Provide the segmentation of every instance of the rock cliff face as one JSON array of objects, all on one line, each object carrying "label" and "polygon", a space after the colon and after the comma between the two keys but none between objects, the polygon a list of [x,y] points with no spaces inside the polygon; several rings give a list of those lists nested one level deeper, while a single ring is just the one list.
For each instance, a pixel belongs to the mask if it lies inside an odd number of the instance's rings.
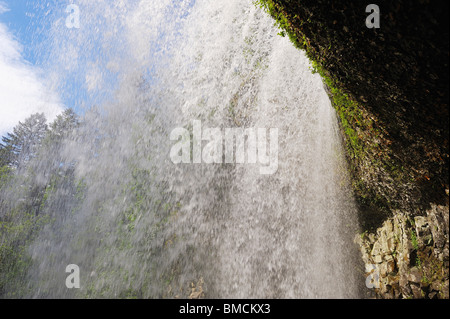
[{"label": "rock cliff face", "polygon": [[381,227],[377,229],[376,233],[364,233],[356,240],[360,246],[364,262],[367,266],[368,284],[374,288],[377,295],[386,298],[427,298],[431,299],[440,298],[449,298],[449,249],[448,230],[449,224],[447,207],[434,205],[427,212],[427,216],[419,216],[412,218],[400,211],[396,212],[393,217],[385,221]]},{"label": "rock cliff face", "polygon": [[367,265],[376,265],[370,271],[379,271],[380,287],[375,290],[378,298],[448,298],[448,213],[449,206],[448,165],[449,157],[448,146],[449,128],[448,105],[448,65],[449,43],[447,19],[448,2],[420,0],[408,1],[377,1],[380,11],[380,28],[366,28],[366,6],[373,2],[353,1],[292,0],[259,0],[260,4],[273,16],[282,29],[281,35],[289,36],[294,45],[306,51],[316,71],[321,74],[333,104],[337,111],[346,145],[354,193],[360,207],[360,218],[363,235],[358,237],[364,261]]}]

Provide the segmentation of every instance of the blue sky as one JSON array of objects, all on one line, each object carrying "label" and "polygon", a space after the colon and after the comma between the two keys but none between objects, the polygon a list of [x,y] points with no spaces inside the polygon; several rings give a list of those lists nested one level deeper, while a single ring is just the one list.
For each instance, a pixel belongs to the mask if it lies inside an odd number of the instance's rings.
[{"label": "blue sky", "polygon": [[40,67],[42,50],[36,50],[42,42],[50,25],[49,21],[43,18],[48,10],[49,1],[0,0],[0,135],[10,132],[15,125],[33,113],[42,112],[51,120],[64,109],[65,103],[58,94],[46,85],[45,70]]},{"label": "blue sky", "polygon": [[[69,0],[0,0],[0,136],[10,131],[19,121],[36,112],[44,112],[50,122],[56,115],[56,110],[62,111],[65,107],[70,107],[80,114],[93,105],[98,105],[112,97],[117,84],[117,74],[108,70],[106,64],[108,60],[105,56],[118,52],[109,52],[97,43],[102,39],[102,32],[96,34],[91,28],[93,24],[85,20],[80,29],[69,29],[64,26],[66,18],[70,15],[65,11],[68,5],[76,2]],[[52,87],[44,98],[37,93],[46,89],[46,79],[57,73],[58,80],[52,79]],[[89,77],[95,82],[97,78],[96,72],[100,72],[104,86],[89,88]],[[71,37],[79,40],[81,36],[81,47],[75,46],[73,51],[64,51],[67,47]],[[64,66],[64,60],[75,60],[77,64],[74,69],[66,70]],[[58,42],[54,52],[55,41],[63,41],[66,34],[68,38],[58,49]],[[103,16],[90,16],[97,23],[102,22]],[[56,29],[56,39],[53,28],[58,21],[63,28]],[[121,43],[113,43],[114,50],[120,50]],[[13,52],[12,57],[4,52],[8,48]],[[8,82],[12,75],[15,80],[13,84]],[[46,103],[49,96],[52,102]],[[82,14],[82,18],[90,15]],[[88,43],[87,47],[82,46]],[[21,96],[25,97],[20,101]],[[84,28],[85,24],[89,26]]]},{"label": "blue sky", "polygon": [[[115,15],[122,12],[113,11],[104,15],[104,10],[111,9],[115,10],[119,2],[100,2],[88,8],[82,7],[80,0],[81,18],[81,29],[66,29],[65,20],[69,14],[65,12],[68,5],[77,1],[69,0],[0,0],[0,136],[11,131],[15,125],[33,113],[44,112],[50,122],[66,107],[70,107],[80,114],[93,105],[99,105],[114,98],[122,66],[126,65],[129,52],[129,42],[122,37],[123,20],[118,19]],[[149,83],[154,82],[155,65],[160,63],[158,56],[164,53],[159,40],[168,36],[157,24],[157,38],[149,39],[143,50],[153,56],[152,61],[142,71]],[[111,68],[108,64],[112,57],[119,57],[124,55],[125,59],[116,67]],[[136,27],[137,33],[136,41],[142,41],[148,34]],[[175,13],[180,0],[175,0],[167,14]],[[128,9],[133,9],[140,1],[125,1]],[[150,17],[143,16],[136,23],[146,23]],[[193,7],[195,0],[187,0],[187,8]],[[175,43],[177,34],[171,33],[169,38]],[[171,42],[164,40],[162,46],[166,46]],[[74,61],[74,66],[66,66]],[[161,4],[168,5],[163,0]]]},{"label": "blue sky", "polygon": [[0,136],[10,131],[17,123],[33,113],[44,112],[50,122],[66,107],[72,107],[78,114],[83,112],[81,105],[87,104],[90,97],[91,103],[95,102],[95,96],[89,96],[80,78],[66,76],[58,88],[48,86],[47,75],[52,62],[47,59],[51,54],[47,40],[50,34],[51,25],[56,17],[66,18],[65,10],[70,1],[18,0],[0,0]]},{"label": "blue sky", "polygon": [[4,5],[9,9],[0,16],[0,22],[4,23],[17,40],[22,44],[24,49],[23,54],[24,59],[32,63],[36,62],[36,57],[32,49],[32,44],[39,40],[39,33],[34,31],[44,28],[44,19],[39,19],[39,12],[34,4],[33,7],[28,0],[3,0]]}]

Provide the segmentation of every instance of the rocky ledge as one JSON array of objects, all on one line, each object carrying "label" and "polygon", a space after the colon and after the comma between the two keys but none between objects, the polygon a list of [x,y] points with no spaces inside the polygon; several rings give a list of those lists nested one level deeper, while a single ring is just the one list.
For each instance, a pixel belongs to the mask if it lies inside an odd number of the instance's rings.
[{"label": "rocky ledge", "polygon": [[433,205],[427,212],[427,216],[417,216],[413,218],[404,213],[398,212],[391,218],[387,219],[375,233],[364,233],[356,238],[356,242],[360,245],[364,263],[366,264],[367,287],[373,287],[377,298],[406,298],[449,299],[449,239],[448,235],[449,223],[448,206]]}]

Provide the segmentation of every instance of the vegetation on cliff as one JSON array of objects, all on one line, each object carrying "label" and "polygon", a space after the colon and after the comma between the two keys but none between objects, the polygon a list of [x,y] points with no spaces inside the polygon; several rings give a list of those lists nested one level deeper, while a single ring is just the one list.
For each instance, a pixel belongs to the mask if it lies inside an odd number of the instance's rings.
[{"label": "vegetation on cliff", "polygon": [[[380,28],[367,28],[366,23],[368,2],[354,1],[286,0],[257,0],[257,4],[264,8],[276,21],[281,30],[280,36],[288,36],[297,48],[305,50],[312,63],[314,70],[322,76],[333,105],[337,111],[346,144],[354,192],[360,206],[360,219],[363,232],[360,242],[364,262],[382,265],[393,260],[391,277],[381,282],[387,285],[376,291],[382,297],[406,298],[413,297],[448,297],[448,165],[449,159],[448,144],[449,128],[448,105],[448,30],[447,25],[448,3],[441,1],[377,1],[380,12]],[[426,242],[408,234],[416,234],[415,223],[403,223],[401,229],[406,238],[402,257],[412,261],[405,266],[398,254],[375,252],[374,243],[391,246],[382,235],[382,227],[393,218],[411,220],[424,218],[434,225],[431,236]],[[411,274],[417,267],[420,275],[420,287]],[[430,270],[436,268],[430,281]],[[439,289],[429,289],[433,285]]]},{"label": "vegetation on cliff", "polygon": [[[322,75],[340,117],[348,148],[348,153],[354,178],[354,188],[360,203],[368,208],[377,210],[377,225],[381,224],[380,213],[388,213],[397,207],[418,215],[431,204],[448,204],[448,172],[448,34],[446,22],[447,14],[444,2],[415,1],[378,2],[381,19],[380,28],[367,28],[365,21],[369,13],[364,12],[368,3],[361,2],[335,1],[259,0],[258,4],[266,9],[276,20],[282,30],[281,35],[288,35],[295,46],[306,51],[316,71]],[[366,227],[376,226],[370,223]]]}]

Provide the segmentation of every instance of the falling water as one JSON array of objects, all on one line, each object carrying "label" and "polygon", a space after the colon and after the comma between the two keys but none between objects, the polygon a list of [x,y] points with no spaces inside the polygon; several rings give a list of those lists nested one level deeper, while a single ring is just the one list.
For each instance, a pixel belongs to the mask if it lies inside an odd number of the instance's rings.
[{"label": "falling water", "polygon": [[[81,29],[67,29],[62,18],[55,17],[47,44],[52,53],[46,59],[53,72],[48,75],[58,84],[70,77],[84,81],[87,94],[97,105],[85,110],[81,126],[67,139],[58,156],[73,172],[73,176],[50,192],[43,211],[52,221],[45,225],[28,249],[33,261],[19,293],[26,297],[45,298],[101,297],[114,298],[186,298],[194,292],[208,298],[354,298],[360,296],[361,279],[357,269],[359,259],[352,240],[358,229],[355,209],[349,187],[337,119],[319,75],[311,73],[309,60],[285,38],[281,37],[271,18],[249,0],[209,1],[204,0],[190,1],[153,0],[102,2],[79,1],[81,17]],[[278,128],[278,170],[272,175],[261,175],[257,164],[173,164],[169,152],[174,143],[169,137],[173,128],[182,127],[191,130],[193,120],[200,120],[205,128]],[[79,265],[81,279],[81,289],[67,289],[65,267],[70,264]],[[37,174],[45,181],[49,173],[41,164]]]}]

